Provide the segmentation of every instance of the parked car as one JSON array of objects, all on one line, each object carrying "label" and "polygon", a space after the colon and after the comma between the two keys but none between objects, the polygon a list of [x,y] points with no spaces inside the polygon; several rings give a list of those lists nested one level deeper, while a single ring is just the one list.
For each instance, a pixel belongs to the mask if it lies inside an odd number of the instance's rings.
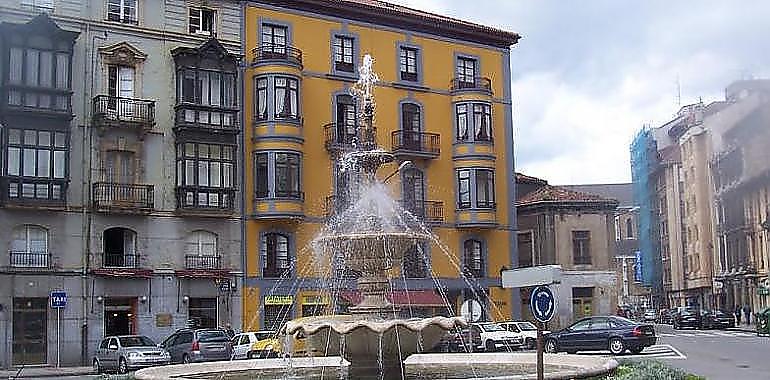
[{"label": "parked car", "polygon": [[170,360],[169,352],[159,347],[149,338],[145,336],[135,335],[127,335],[125,336],[109,336],[104,338],[100,343],[96,351],[92,361],[94,369],[97,373],[101,373],[107,370],[114,370],[122,374],[128,373],[129,371],[152,366],[169,364]]},{"label": "parked car", "polygon": [[657,318],[657,314],[655,310],[653,309],[646,309],[642,317],[643,322],[654,322]]},{"label": "parked car", "polygon": [[707,329],[723,329],[735,327],[736,323],[734,315],[730,313],[719,310],[712,310],[708,311],[704,311],[701,315],[701,324],[702,328]]},{"label": "parked car", "polygon": [[664,309],[660,311],[659,316],[658,322],[662,324],[673,324],[674,317],[676,313],[676,310],[672,309]]},{"label": "parked car", "polygon": [[645,348],[655,344],[657,340],[653,325],[649,324],[641,324],[622,317],[614,316],[598,316],[581,319],[565,329],[549,334],[546,339],[545,351],[551,353],[561,352],[576,353],[577,351],[608,350],[615,355],[622,355],[627,350],[635,354],[639,353]]},{"label": "parked car", "polygon": [[471,335],[479,334],[479,345],[474,347],[475,350],[483,350],[488,352],[492,352],[500,350],[505,350],[509,351],[521,349],[524,344],[523,338],[506,330],[496,323],[490,322],[484,322],[480,323],[474,323],[469,325]]},{"label": "parked car", "polygon": [[[528,349],[535,349],[537,342],[537,327],[533,323],[526,321],[507,321],[505,322],[500,322],[499,325],[508,331],[518,335],[524,342],[524,346]],[[543,336],[548,334],[551,332],[543,330]]]},{"label": "parked car", "polygon": [[673,326],[674,329],[680,329],[685,327],[689,327],[697,329],[701,328],[702,317],[700,311],[696,309],[692,308],[680,308],[677,312],[674,317]]},{"label": "parked car", "polygon": [[441,339],[438,344],[434,347],[432,351],[437,352],[473,352],[476,347],[482,347],[481,339],[477,329],[472,330],[475,332],[474,334],[469,327],[458,328],[448,331]]},{"label": "parked car", "polygon": [[277,357],[280,349],[280,344],[275,331],[267,331],[247,332],[236,334],[231,340],[231,344],[233,348],[232,355],[232,359],[245,359]]},{"label": "parked car", "polygon": [[185,363],[224,360],[229,360],[232,356],[232,347],[230,339],[224,330],[218,329],[193,329],[187,328],[178,330],[161,343],[161,347],[167,350],[170,354],[172,363]]}]

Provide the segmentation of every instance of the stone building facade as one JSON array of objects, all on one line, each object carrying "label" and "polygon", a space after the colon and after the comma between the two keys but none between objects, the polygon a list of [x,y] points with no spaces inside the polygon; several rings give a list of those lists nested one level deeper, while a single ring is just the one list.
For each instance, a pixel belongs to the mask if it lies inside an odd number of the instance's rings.
[{"label": "stone building facade", "polygon": [[[205,326],[240,325],[242,263],[240,217],[240,91],[239,81],[241,5],[236,2],[167,0],[163,2],[131,0],[45,1],[10,0],[0,4],[0,157],[0,287],[9,291],[0,293],[0,367],[24,364],[54,364],[58,354],[62,365],[85,364],[104,335],[136,333],[158,340],[190,322]],[[51,290],[67,291],[68,304],[61,312],[61,332],[56,330],[56,312],[48,306]],[[60,333],[60,349],[54,343]]]}]

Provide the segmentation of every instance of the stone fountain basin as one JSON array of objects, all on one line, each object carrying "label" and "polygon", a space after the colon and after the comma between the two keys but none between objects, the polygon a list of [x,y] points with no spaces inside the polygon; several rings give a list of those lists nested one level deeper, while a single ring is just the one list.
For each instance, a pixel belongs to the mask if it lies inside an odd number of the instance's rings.
[{"label": "stone fountain basin", "polygon": [[242,380],[259,378],[276,379],[283,379],[290,375],[294,378],[333,379],[338,379],[341,371],[346,372],[350,363],[339,357],[307,357],[305,358],[270,359],[261,359],[199,363],[172,365],[146,368],[139,370],[134,374],[134,378],[140,380],[183,379]]},{"label": "stone fountain basin", "polygon": [[[379,359],[389,362],[401,362],[412,354],[429,350],[438,343],[447,330],[467,325],[463,317],[441,317],[379,320],[375,319],[364,319],[359,316],[343,315],[309,317],[287,322],[286,331],[290,336],[301,331],[306,337],[306,348],[311,355],[330,356],[343,356],[354,364],[362,362],[375,362]],[[340,353],[341,337],[344,336],[344,353]]]},{"label": "stone fountain basin", "polygon": [[359,271],[373,271],[389,269],[396,263],[400,263],[405,252],[412,246],[420,241],[428,240],[430,236],[426,234],[415,232],[362,232],[358,233],[345,233],[320,236],[313,241],[313,245],[318,249],[331,253],[340,252],[343,256],[346,266]]}]

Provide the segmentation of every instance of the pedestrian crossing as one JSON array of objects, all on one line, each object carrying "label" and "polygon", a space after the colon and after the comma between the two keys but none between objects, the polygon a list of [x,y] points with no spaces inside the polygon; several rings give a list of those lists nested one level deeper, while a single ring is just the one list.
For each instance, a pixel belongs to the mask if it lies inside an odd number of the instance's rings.
[{"label": "pedestrian crossing", "polygon": [[757,337],[756,333],[741,331],[717,330],[675,330],[672,332],[660,332],[656,334],[659,337],[701,337],[722,338],[729,337],[740,338]]}]

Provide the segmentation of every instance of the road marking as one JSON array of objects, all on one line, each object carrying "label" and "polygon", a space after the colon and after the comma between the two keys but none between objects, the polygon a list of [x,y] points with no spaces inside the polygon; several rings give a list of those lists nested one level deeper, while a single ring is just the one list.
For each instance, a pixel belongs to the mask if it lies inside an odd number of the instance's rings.
[{"label": "road marking", "polygon": [[687,357],[683,353],[672,346],[667,344],[658,344],[646,348],[640,354],[632,355],[626,355],[621,358],[648,358],[652,357],[656,358],[677,359],[686,359]]}]

